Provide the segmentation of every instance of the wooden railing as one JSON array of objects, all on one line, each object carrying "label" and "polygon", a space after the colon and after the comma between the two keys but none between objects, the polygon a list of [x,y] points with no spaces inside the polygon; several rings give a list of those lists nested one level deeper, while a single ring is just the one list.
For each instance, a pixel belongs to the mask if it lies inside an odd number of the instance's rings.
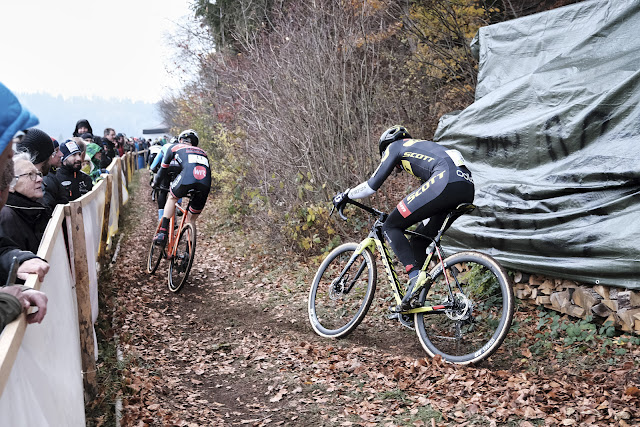
[{"label": "wooden railing", "polygon": [[25,313],[5,327],[0,336],[0,411],[3,425],[46,425],[85,426],[84,406],[95,395],[97,388],[96,363],[98,353],[94,330],[94,324],[98,315],[98,279],[101,262],[118,230],[118,220],[121,209],[128,199],[127,187],[136,170],[138,153],[127,153],[124,157],[115,159],[108,168],[109,172],[88,194],[66,205],[58,205],[49,222],[37,254],[50,264],[50,270],[41,283],[35,274],[28,278],[26,285],[45,292],[48,298],[47,313],[42,323],[27,326]]}]

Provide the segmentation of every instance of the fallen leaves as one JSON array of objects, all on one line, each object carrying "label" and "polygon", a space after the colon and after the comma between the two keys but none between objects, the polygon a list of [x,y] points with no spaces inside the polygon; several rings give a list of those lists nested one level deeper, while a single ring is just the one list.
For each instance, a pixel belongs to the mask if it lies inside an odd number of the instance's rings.
[{"label": "fallen leaves", "polygon": [[[179,295],[166,289],[165,264],[154,277],[128,267],[145,263],[147,238],[124,239],[123,260],[117,264],[112,277],[116,288],[114,323],[126,358],[131,361],[124,372],[122,425],[213,426],[240,425],[412,426],[517,425],[524,427],[539,425],[638,425],[640,396],[638,366],[632,359],[620,366],[581,369],[572,366],[547,374],[542,370],[527,370],[527,364],[539,357],[524,345],[518,348],[523,365],[497,367],[489,362],[479,367],[447,365],[440,357],[426,358],[415,342],[415,335],[409,335],[379,314],[385,304],[373,309],[358,330],[346,340],[325,340],[313,335],[308,325],[305,300],[308,280],[315,273],[312,265],[303,280],[294,276],[307,267],[280,268],[283,262],[268,254],[248,259],[223,241],[230,236],[209,237],[203,232],[199,236],[197,256],[189,282]],[[140,214],[140,224],[150,226],[152,214]],[[523,326],[518,334],[533,336],[534,331],[525,331]],[[499,361],[505,355],[497,354],[493,358]]]}]

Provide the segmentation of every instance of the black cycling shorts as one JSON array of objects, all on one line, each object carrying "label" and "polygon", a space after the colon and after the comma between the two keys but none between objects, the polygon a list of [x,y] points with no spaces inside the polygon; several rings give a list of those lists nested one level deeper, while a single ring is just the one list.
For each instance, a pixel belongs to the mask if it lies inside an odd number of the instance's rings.
[{"label": "black cycling shorts", "polygon": [[[190,199],[188,209],[193,214],[200,214],[204,207],[210,190],[211,180],[210,176],[208,175],[203,179],[194,179],[189,170],[187,169],[178,175],[171,183],[170,189],[172,196],[178,199],[186,196],[190,190],[194,190],[194,193]],[[188,171],[190,173],[184,173]]]}]

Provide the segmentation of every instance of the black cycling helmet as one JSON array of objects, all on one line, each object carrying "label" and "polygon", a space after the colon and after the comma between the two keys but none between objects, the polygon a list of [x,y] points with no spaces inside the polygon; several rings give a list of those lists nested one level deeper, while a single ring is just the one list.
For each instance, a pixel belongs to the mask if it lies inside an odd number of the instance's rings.
[{"label": "black cycling helmet", "polygon": [[398,125],[394,125],[385,131],[381,136],[379,141],[379,145],[380,155],[382,156],[388,145],[397,140],[411,138],[405,127]]},{"label": "black cycling helmet", "polygon": [[178,137],[179,141],[183,139],[189,140],[192,146],[198,146],[199,142],[199,139],[197,134],[194,130],[190,129],[182,131]]}]

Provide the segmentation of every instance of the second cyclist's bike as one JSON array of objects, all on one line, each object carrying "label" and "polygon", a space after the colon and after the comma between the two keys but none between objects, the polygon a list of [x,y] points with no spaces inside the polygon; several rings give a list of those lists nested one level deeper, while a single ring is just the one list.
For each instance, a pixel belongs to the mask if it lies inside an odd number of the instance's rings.
[{"label": "second cyclist's bike", "polygon": [[[179,220],[176,220],[176,214],[171,218],[168,231],[168,238],[165,246],[163,247],[152,242],[149,251],[147,263],[147,273],[154,273],[158,267],[162,259],[166,257],[170,262],[168,273],[168,286],[170,291],[177,292],[181,289],[186,281],[192,266],[196,248],[196,229],[191,223],[187,222],[187,210],[180,203],[176,203],[176,208],[182,215],[178,215]],[[160,220],[156,229],[154,236],[159,232],[161,224]],[[188,202],[184,205],[188,206]]]},{"label": "second cyclist's bike", "polygon": [[[399,311],[405,292],[396,273],[391,254],[383,238],[382,226],[389,215],[350,199],[348,202],[368,212],[377,218],[367,238],[359,243],[346,243],[334,249],[321,264],[313,280],[308,299],[308,314],[311,325],[315,332],[323,337],[340,338],[347,336],[362,322],[373,300],[377,281],[377,270],[373,253],[376,249],[380,252],[383,266],[390,283],[396,304],[389,318],[398,318],[402,324],[415,329],[423,349],[432,357],[439,355],[448,362],[460,364],[477,363],[491,356],[502,344],[511,326],[514,310],[514,298],[510,279],[505,270],[491,256],[475,251],[462,251],[446,257],[441,246],[441,238],[454,220],[476,208],[471,204],[462,204],[449,213],[434,239],[412,231],[405,231],[412,238],[424,238],[430,241],[425,262],[409,299],[409,308]],[[338,212],[346,221],[342,207]]]}]

